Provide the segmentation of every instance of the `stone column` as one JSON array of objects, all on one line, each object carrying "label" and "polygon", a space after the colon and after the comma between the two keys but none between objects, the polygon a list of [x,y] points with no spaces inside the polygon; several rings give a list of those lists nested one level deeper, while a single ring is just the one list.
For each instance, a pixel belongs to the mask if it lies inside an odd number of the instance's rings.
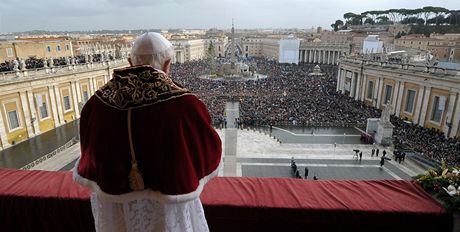
[{"label": "stone column", "polygon": [[329,51],[328,52],[327,64],[331,64],[331,53],[333,52]]},{"label": "stone column", "polygon": [[313,58],[312,60],[313,56],[313,52],[310,48],[309,53],[309,63],[313,63],[312,62]]},{"label": "stone column", "polygon": [[394,92],[397,93],[397,98],[395,106],[395,115],[399,117],[399,116],[401,109],[403,101],[403,97],[404,91],[405,82],[403,81],[398,81],[399,85],[399,89],[398,92]]},{"label": "stone column", "polygon": [[456,93],[451,93],[449,97],[446,116],[444,125],[443,126],[443,131],[447,138],[449,135],[449,128],[447,124],[452,122],[453,115],[454,111],[454,107],[456,102]]},{"label": "stone column", "polygon": [[23,91],[22,91],[18,94],[20,94],[20,98],[22,109],[24,119],[27,132],[29,138],[33,137],[35,134],[32,127],[30,110],[29,110],[27,97],[27,93]]},{"label": "stone column", "polygon": [[338,69],[337,78],[336,91],[337,93],[340,89],[341,91],[341,85],[340,87],[341,81],[341,68]]},{"label": "stone column", "polygon": [[76,82],[76,83],[75,87],[76,85],[77,100],[78,102],[82,102],[83,100],[83,98],[81,90],[81,86],[79,82]]},{"label": "stone column", "polygon": [[359,100],[360,94],[360,92],[362,88],[362,78],[360,73],[356,73],[358,74],[356,78],[356,85],[355,92],[354,96],[355,100]]},{"label": "stone column", "polygon": [[80,93],[77,90],[77,85],[76,81],[72,81],[71,84],[71,88],[73,103],[74,105],[75,119],[80,118],[80,112],[79,105],[79,101],[78,101]]},{"label": "stone column", "polygon": [[92,95],[95,93],[95,88],[93,80],[93,77],[89,78],[89,94]]},{"label": "stone column", "polygon": [[92,82],[93,82],[93,86],[94,90],[93,94],[98,90],[96,78],[91,78]]},{"label": "stone column", "polygon": [[417,97],[413,115],[413,122],[417,124],[418,122],[421,110],[423,101],[423,97],[425,92],[425,89],[422,85],[417,91]]},{"label": "stone column", "polygon": [[11,146],[12,145],[8,143],[6,131],[7,130],[4,123],[3,119],[3,115],[4,114],[0,113],[0,134],[1,148],[3,149],[7,148]]},{"label": "stone column", "polygon": [[346,75],[347,71],[343,69],[342,68],[341,83],[341,90],[342,94],[345,94],[345,87]]},{"label": "stone column", "polygon": [[363,85],[361,87],[361,99],[363,102],[366,98],[367,82],[367,75],[362,74],[364,75],[362,77],[363,81]]},{"label": "stone column", "polygon": [[336,51],[333,51],[332,62],[335,66],[336,63],[335,58],[336,58],[335,53],[336,55]]},{"label": "stone column", "polygon": [[52,112],[51,111],[54,121],[55,127],[57,127],[61,125],[59,119],[58,115],[58,111],[56,103],[56,98],[54,92],[54,86],[50,86],[49,88],[48,86],[48,91],[50,99],[50,108]]},{"label": "stone column", "polygon": [[356,85],[357,80],[356,79],[355,72],[351,72],[352,76],[352,78],[351,83],[349,96],[353,98],[355,97]]},{"label": "stone column", "polygon": [[332,51],[331,64],[335,64],[335,51]]},{"label": "stone column", "polygon": [[104,84],[108,82],[110,78],[108,74],[106,75],[104,75]]},{"label": "stone column", "polygon": [[41,133],[39,127],[39,116],[36,110],[36,108],[34,102],[34,96],[32,92],[33,91],[27,91],[27,97],[30,108],[30,113],[31,111],[32,118],[34,118],[32,125],[35,134],[37,135]]},{"label": "stone column", "polygon": [[316,59],[317,54],[317,50],[314,50],[313,63],[315,63],[317,58]]},{"label": "stone column", "polygon": [[376,91],[374,95],[377,99],[376,103],[375,101],[375,106],[373,107],[380,108],[380,106],[382,98],[381,94],[383,89],[383,81],[381,77],[379,79],[378,77],[378,82],[376,86],[377,88],[374,90]]},{"label": "stone column", "polygon": [[393,109],[391,113],[391,114],[395,114],[396,110],[396,105],[398,98],[400,85],[400,81],[397,81],[393,88],[392,93],[392,99],[391,97],[390,101],[393,106]]},{"label": "stone column", "polygon": [[61,125],[65,123],[64,116],[64,111],[62,103],[61,103],[62,101],[60,93],[59,88],[57,85],[53,85],[53,89],[55,96],[57,110],[59,118],[59,125]]},{"label": "stone column", "polygon": [[318,63],[321,64],[322,62],[323,55],[323,51],[321,50],[319,50],[318,57]]},{"label": "stone column", "polygon": [[426,87],[422,106],[420,114],[420,117],[418,123],[420,126],[424,126],[425,118],[426,120],[426,115],[429,113],[430,109],[428,109],[428,105],[430,98],[431,91],[431,87]]},{"label": "stone column", "polygon": [[[457,92],[457,96],[459,97],[456,102],[455,112],[452,117],[452,126],[449,137],[455,137],[460,129],[460,94],[459,96]],[[3,139],[2,142],[3,144]]]}]

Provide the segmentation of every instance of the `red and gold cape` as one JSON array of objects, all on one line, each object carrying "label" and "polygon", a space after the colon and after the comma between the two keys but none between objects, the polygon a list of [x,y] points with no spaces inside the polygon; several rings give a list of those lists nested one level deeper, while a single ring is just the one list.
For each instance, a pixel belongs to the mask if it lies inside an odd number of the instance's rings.
[{"label": "red and gold cape", "polygon": [[134,191],[129,186],[129,174],[131,166],[131,158],[128,134],[127,117],[128,108],[132,111],[131,130],[136,157],[145,184],[145,188],[163,198],[174,201],[188,200],[198,197],[205,183],[216,174],[221,161],[221,141],[216,131],[212,128],[210,116],[206,107],[198,98],[183,87],[169,79],[164,73],[149,66],[137,66],[114,71],[113,78],[92,96],[81,112],[80,127],[81,156],[74,172],[75,180],[93,189],[111,195],[129,194]]}]

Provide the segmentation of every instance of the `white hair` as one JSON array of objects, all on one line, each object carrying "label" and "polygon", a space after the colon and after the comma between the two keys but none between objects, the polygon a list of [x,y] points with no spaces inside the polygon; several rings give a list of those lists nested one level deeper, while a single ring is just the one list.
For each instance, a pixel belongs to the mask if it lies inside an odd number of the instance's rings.
[{"label": "white hair", "polygon": [[168,71],[163,69],[164,63],[173,58],[174,52],[173,45],[165,38],[161,34],[152,32],[148,32],[143,34],[136,38],[132,47],[130,57],[133,65],[150,65],[154,68],[164,71]]}]

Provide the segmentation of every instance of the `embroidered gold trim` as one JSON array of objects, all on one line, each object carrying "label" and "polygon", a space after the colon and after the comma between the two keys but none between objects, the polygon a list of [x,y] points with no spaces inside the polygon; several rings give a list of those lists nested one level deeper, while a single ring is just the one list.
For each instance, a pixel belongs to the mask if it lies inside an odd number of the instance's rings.
[{"label": "embroidered gold trim", "polygon": [[150,105],[168,100],[180,96],[192,94],[187,89],[180,86],[175,83],[162,72],[159,71],[147,66],[140,66],[138,67],[132,67],[131,69],[115,70],[114,72],[113,79],[110,81],[99,90],[95,94],[101,101],[108,105],[118,109],[125,110],[129,108],[136,108]]}]

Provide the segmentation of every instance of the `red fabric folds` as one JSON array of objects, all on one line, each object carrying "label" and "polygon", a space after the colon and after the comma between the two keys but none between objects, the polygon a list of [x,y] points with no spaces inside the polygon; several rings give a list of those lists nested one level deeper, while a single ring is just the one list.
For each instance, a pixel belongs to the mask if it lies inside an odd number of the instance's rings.
[{"label": "red fabric folds", "polygon": [[320,181],[274,178],[214,178],[205,188],[201,197],[211,231],[241,231],[240,227],[247,231],[383,231],[452,231],[452,219],[442,206],[429,195],[414,181],[396,181],[392,180],[372,181]]},{"label": "red fabric folds", "polygon": [[[214,232],[227,231],[346,231],[354,232],[367,231],[381,231],[402,232],[415,231],[452,232],[452,217],[414,181],[397,181],[393,180],[375,181],[319,181],[273,178],[244,178],[218,177],[210,181],[202,192],[201,197],[210,230]],[[72,182],[71,172],[26,171],[6,169],[0,169],[0,231],[76,231],[94,231],[94,224],[89,201],[90,191]]]},{"label": "red fabric folds", "polygon": [[76,185],[73,181],[71,172],[24,171],[9,169],[0,169],[0,231],[18,231],[22,232],[39,231],[56,232],[60,231],[75,232],[82,231],[89,232],[94,231],[94,221],[92,216],[91,207],[89,199],[90,193],[89,189]]}]

